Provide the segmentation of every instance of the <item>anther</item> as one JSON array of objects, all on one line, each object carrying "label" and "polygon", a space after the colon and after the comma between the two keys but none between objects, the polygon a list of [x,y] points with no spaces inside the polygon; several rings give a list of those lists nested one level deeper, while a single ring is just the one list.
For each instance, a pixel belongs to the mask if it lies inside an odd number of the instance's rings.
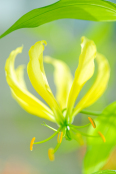
[{"label": "anther", "polygon": [[99,131],[98,133],[101,137],[104,143],[105,141],[106,143],[106,140],[103,134]]},{"label": "anther", "polygon": [[35,139],[35,137],[33,137],[30,143],[30,150],[32,151],[33,150],[33,146]]},{"label": "anther", "polygon": [[96,125],[94,121],[91,117],[88,117],[89,120],[93,127],[94,128],[96,128]]},{"label": "anther", "polygon": [[[62,141],[63,136],[63,132],[59,132],[58,134],[57,141],[59,143],[63,142]],[[60,134],[61,134],[61,135],[60,136]]]},{"label": "anther", "polygon": [[79,133],[77,133],[76,136],[77,136],[77,140],[80,146],[83,146],[84,145],[84,141],[81,134]]},{"label": "anther", "polygon": [[50,161],[54,161],[55,157],[54,156],[54,149],[52,148],[51,147],[48,151],[48,156]]}]

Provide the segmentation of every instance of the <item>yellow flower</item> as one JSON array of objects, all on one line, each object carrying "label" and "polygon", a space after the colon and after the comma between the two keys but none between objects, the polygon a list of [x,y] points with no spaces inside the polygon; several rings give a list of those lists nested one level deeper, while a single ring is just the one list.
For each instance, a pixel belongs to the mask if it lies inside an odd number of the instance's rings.
[{"label": "yellow flower", "polygon": [[[20,66],[15,70],[14,65],[15,59],[18,54],[22,52],[22,47],[19,47],[15,50],[11,52],[9,57],[6,62],[5,68],[6,74],[6,80],[10,87],[12,95],[16,101],[20,104],[23,109],[32,114],[43,118],[56,123],[60,127],[56,130],[45,124],[44,125],[56,132],[47,139],[41,142],[37,142],[31,141],[30,147],[32,151],[33,144],[39,144],[45,142],[49,140],[58,134],[58,144],[54,150],[49,150],[49,154],[50,158],[54,159],[52,154],[55,153],[61,143],[64,136],[68,140],[75,139],[79,142],[78,138],[79,136],[82,143],[82,139],[81,135],[86,135],[85,133],[81,133],[78,129],[90,125],[88,124],[84,126],[76,126],[72,125],[75,116],[84,109],[88,107],[94,103],[103,93],[106,89],[110,74],[110,70],[109,65],[107,59],[96,51],[96,47],[93,41],[89,40],[82,36],[81,49],[81,53],[79,58],[79,62],[78,66],[76,70],[74,80],[71,74],[69,67],[61,60],[57,60],[48,56],[44,57],[44,62],[54,65],[54,79],[57,91],[56,96],[56,100],[49,86],[44,69],[43,63],[43,59],[44,43],[46,46],[46,41],[40,41],[36,43],[30,48],[29,53],[30,60],[27,66],[27,70],[29,78],[34,88],[38,93],[45,101],[48,105],[46,105],[29,92],[26,87],[24,80],[23,74],[24,66]],[[74,107],[76,100],[81,90],[87,81],[93,76],[95,67],[94,60],[97,62],[98,68],[97,78],[92,86],[82,99],[78,102],[76,106]],[[95,123],[89,116],[89,120],[95,129],[96,126]],[[102,137],[104,136],[100,133],[97,133]]]}]

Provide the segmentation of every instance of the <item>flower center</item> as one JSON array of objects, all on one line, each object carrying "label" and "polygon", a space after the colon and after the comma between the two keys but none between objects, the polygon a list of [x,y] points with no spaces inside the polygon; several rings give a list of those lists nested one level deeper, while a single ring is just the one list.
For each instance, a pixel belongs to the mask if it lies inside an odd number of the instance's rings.
[{"label": "flower center", "polygon": [[84,143],[83,136],[88,137],[98,138],[101,137],[104,143],[105,141],[106,143],[106,140],[103,134],[99,131],[97,135],[89,135],[81,131],[80,130],[80,129],[85,128],[91,125],[94,127],[92,128],[96,128],[96,125],[93,119],[89,117],[88,118],[90,122],[90,123],[87,124],[82,126],[76,126],[68,123],[67,120],[65,120],[63,125],[59,125],[61,126],[57,130],[44,123],[43,125],[54,131],[54,134],[53,134],[48,138],[42,141],[38,142],[34,142],[36,137],[32,138],[30,145],[30,149],[32,152],[33,146],[33,144],[40,144],[48,141],[57,135],[57,144],[55,148],[50,148],[48,151],[48,156],[51,161],[55,160],[54,159],[54,155],[56,151],[57,151],[60,146],[63,139],[65,137],[66,140],[71,141],[72,139],[76,140],[79,144],[80,146],[84,145]]}]

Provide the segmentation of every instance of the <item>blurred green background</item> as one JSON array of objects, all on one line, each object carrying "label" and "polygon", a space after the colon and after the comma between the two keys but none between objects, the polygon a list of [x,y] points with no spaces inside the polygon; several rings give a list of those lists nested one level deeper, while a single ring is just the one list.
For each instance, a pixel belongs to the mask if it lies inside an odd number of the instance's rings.
[{"label": "blurred green background", "polygon": [[[80,39],[83,35],[93,40],[96,44],[99,52],[105,55],[109,61],[111,69],[111,75],[108,87],[103,96],[94,104],[87,109],[91,110],[100,111],[108,104],[116,100],[116,82],[115,78],[116,70],[116,23],[103,23],[68,19],[64,19],[53,22],[44,25],[34,29],[23,29],[15,31],[4,38],[0,40],[0,80],[1,78],[0,87],[0,173],[3,174],[32,174],[57,174],[61,173],[66,174],[74,174],[76,173],[81,174],[82,168],[82,163],[86,147],[79,147],[78,143],[73,141],[69,142],[64,140],[61,145],[60,149],[56,152],[55,156],[56,158],[54,162],[50,162],[47,155],[48,148],[56,146],[56,137],[50,141],[39,145],[34,145],[34,150],[31,152],[29,148],[30,140],[35,136],[37,141],[41,141],[51,135],[52,131],[41,125],[44,120],[38,117],[26,113],[16,102],[11,96],[10,89],[6,82],[4,68],[6,59],[7,59],[11,51],[20,46],[24,45],[23,53],[17,56],[16,63],[16,67],[21,64],[27,65],[29,60],[28,53],[29,48],[37,41],[42,40],[46,40],[48,44],[45,48],[44,55],[48,55],[58,59],[62,59],[70,66],[73,77],[78,64],[78,60],[80,52]],[[53,0],[32,0],[0,0],[0,35],[7,29],[20,17],[27,12],[35,8],[41,7],[56,2]],[[55,94],[55,86],[53,80],[53,67],[45,64],[45,69],[49,84],[54,94]],[[79,125],[86,123],[88,123],[87,116],[80,114],[75,118],[74,124]],[[30,92],[41,99],[33,88],[28,78],[27,72],[25,68],[25,81]],[[82,97],[92,84],[95,79],[95,75],[84,87],[79,97]],[[114,163],[110,160],[109,164],[114,167],[110,169],[116,169],[116,163]],[[54,127],[57,127],[55,125],[45,120],[44,122]],[[113,158],[115,159],[116,154],[115,152]]]}]

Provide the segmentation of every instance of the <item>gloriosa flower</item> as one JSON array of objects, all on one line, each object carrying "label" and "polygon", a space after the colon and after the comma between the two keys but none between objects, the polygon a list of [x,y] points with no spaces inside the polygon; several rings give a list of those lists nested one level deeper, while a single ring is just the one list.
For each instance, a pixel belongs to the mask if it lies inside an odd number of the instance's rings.
[{"label": "gloriosa flower", "polygon": [[[94,42],[82,36],[81,49],[81,53],[79,58],[79,62],[78,66],[76,70],[74,80],[71,74],[69,67],[62,61],[46,56],[43,59],[44,43],[46,46],[46,41],[40,41],[36,43],[30,48],[29,53],[30,60],[27,66],[27,70],[29,78],[34,88],[38,93],[45,101],[48,105],[46,105],[30,93],[27,89],[24,80],[23,73],[24,67],[22,65],[15,69],[14,66],[15,58],[18,54],[22,52],[22,47],[19,47],[15,50],[11,52],[9,57],[6,62],[5,68],[6,74],[6,80],[10,87],[13,98],[20,104],[23,109],[32,114],[43,118],[56,123],[59,128],[57,130],[45,124],[44,125],[56,132],[47,139],[40,142],[35,142],[35,136],[32,140],[30,144],[30,150],[32,150],[34,144],[39,144],[47,141],[51,139],[58,134],[57,140],[58,142],[55,149],[50,148],[48,151],[49,159],[54,161],[54,154],[57,150],[61,143],[64,136],[68,140],[74,139],[80,142],[80,144],[84,144],[83,143],[81,135],[88,135],[79,131],[78,129],[88,126],[92,124],[95,129],[96,126],[94,120],[88,116],[90,123],[86,125],[82,126],[78,126],[72,125],[75,116],[83,110],[91,105],[102,95],[106,88],[109,78],[110,74],[110,70],[108,62],[106,58],[102,55],[96,52],[96,47]],[[52,64],[54,67],[54,79],[57,91],[56,96],[56,100],[49,86],[44,69],[43,61],[46,63]],[[98,67],[98,71],[97,76],[95,81],[89,90],[76,105],[74,108],[74,106],[77,98],[81,90],[87,81],[93,76],[95,66],[94,62],[94,58],[96,60]],[[101,132],[98,132],[98,138],[100,135],[105,142],[105,138]]]}]

